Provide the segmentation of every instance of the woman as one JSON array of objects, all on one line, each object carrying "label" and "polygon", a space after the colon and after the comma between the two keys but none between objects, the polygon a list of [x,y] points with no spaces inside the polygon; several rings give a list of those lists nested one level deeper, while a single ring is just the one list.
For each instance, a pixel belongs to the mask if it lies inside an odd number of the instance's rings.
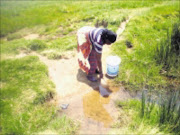
[{"label": "woman", "polygon": [[101,60],[102,50],[104,44],[110,45],[110,44],[115,42],[116,40],[117,35],[111,31],[103,28],[97,28],[86,26],[78,30],[77,34],[78,46],[77,48],[78,52],[78,62],[81,69],[87,73],[87,79],[94,82],[98,80],[93,76],[95,73],[99,73],[100,74],[100,78],[103,78],[102,64]]}]

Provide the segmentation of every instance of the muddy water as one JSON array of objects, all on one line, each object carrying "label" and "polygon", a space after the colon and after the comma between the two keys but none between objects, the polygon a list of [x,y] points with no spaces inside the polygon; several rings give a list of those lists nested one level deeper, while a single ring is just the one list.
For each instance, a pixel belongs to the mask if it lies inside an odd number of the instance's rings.
[{"label": "muddy water", "polygon": [[113,122],[113,118],[112,118],[110,113],[108,112],[104,106],[104,105],[109,103],[110,101],[110,94],[118,90],[118,88],[114,87],[105,86],[99,85],[99,87],[98,87],[92,91],[83,96],[83,110],[85,117],[91,118],[99,122],[102,122],[104,125],[104,127],[109,127],[109,125]]}]

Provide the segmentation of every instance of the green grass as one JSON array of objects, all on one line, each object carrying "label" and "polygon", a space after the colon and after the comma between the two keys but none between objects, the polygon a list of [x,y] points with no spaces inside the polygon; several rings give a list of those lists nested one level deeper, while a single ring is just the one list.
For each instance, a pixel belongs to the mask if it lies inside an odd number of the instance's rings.
[{"label": "green grass", "polygon": [[[58,107],[57,109],[56,105],[49,102],[55,95],[55,87],[53,83],[49,80],[47,67],[39,61],[38,57],[32,56],[28,56],[21,59],[7,60],[1,61],[1,98],[0,102],[1,110],[1,134],[31,134],[37,132],[42,131],[48,128],[57,132],[64,133],[71,133],[75,132],[76,126],[73,121],[69,120],[65,116],[59,117],[57,115]],[[63,130],[65,126],[68,130]],[[56,126],[59,125],[59,128]]]},{"label": "green grass", "polygon": [[167,35],[166,39],[163,39],[158,46],[155,52],[155,58],[158,64],[164,65],[161,71],[162,72],[167,72],[162,74],[165,76],[171,78],[173,78],[173,80],[178,80],[180,77],[180,48],[180,41],[179,36],[180,38],[180,32],[179,27],[180,29],[180,23],[178,22],[173,25],[173,29],[171,33],[170,33],[168,29],[167,34]]},{"label": "green grass", "polygon": [[[87,1],[81,2],[83,1],[73,1],[69,2],[61,1],[43,2],[37,1],[9,2],[1,1],[1,25],[0,29],[1,33],[1,36],[7,36],[7,40],[14,40],[19,39],[27,35],[32,33],[36,33],[41,36],[45,36],[45,42],[49,42],[47,43],[51,45],[48,48],[58,49],[60,51],[64,51],[76,48],[76,43],[77,43],[75,35],[76,31],[81,27],[87,25],[95,25],[99,21],[105,20],[108,24],[107,28],[116,31],[119,26],[121,22],[128,18],[129,15],[134,12],[134,8],[149,7],[153,6],[156,4],[161,4],[162,1],[122,1],[123,2],[117,1],[97,1],[93,2]],[[8,42],[4,44],[11,44],[13,42]],[[57,38],[54,41],[53,37]],[[27,42],[22,40],[21,42]],[[14,49],[16,45],[13,45]]]},{"label": "green grass", "polygon": [[46,50],[40,53],[42,54],[42,55],[47,57],[49,59],[61,59],[63,55],[62,52],[55,50]]},{"label": "green grass", "polygon": [[[28,49],[27,44],[31,41],[27,41],[20,38],[32,33],[36,33],[41,36],[45,36],[44,41],[49,46],[45,49],[54,49],[60,52],[74,49],[77,43],[75,35],[76,31],[81,27],[86,25],[90,25],[92,26],[96,24],[99,19],[99,23],[104,19],[108,24],[107,28],[116,31],[119,26],[121,22],[128,18],[129,15],[134,12],[134,9],[144,7],[150,7],[156,4],[161,4],[162,1],[105,1],[97,1],[93,2],[87,1],[73,1],[69,2],[61,1],[43,2],[39,1],[31,1],[11,2],[1,1],[1,15],[0,13],[1,20],[1,26],[0,28],[1,36],[6,36],[9,41],[5,41],[1,42],[1,44],[3,58],[11,54],[19,54],[19,48]],[[3,52],[6,52],[5,55]],[[51,55],[54,57],[54,54]]]},{"label": "green grass", "polygon": [[[165,76],[161,76],[159,73],[163,66],[157,64],[156,60],[153,60],[155,46],[160,43],[163,38],[167,37],[167,28],[170,28],[171,24],[177,20],[178,16],[178,7],[177,2],[150,1],[152,0],[145,1],[140,1],[48,1],[44,2],[38,1],[1,1],[0,10],[1,27],[0,28],[0,37],[7,38],[7,41],[1,38],[1,96],[0,100],[1,110],[1,121],[0,126],[2,134],[45,134],[47,130],[52,133],[65,134],[75,134],[78,128],[78,124],[65,116],[56,116],[59,110],[53,102],[49,102],[54,99],[55,91],[54,84],[49,80],[47,67],[39,61],[38,57],[32,56],[16,59],[13,58],[21,52],[27,52],[36,51],[46,56],[51,59],[57,59],[61,58],[64,52],[75,49],[77,45],[76,32],[80,27],[87,25],[93,26],[97,24],[102,26],[102,20],[108,24],[107,28],[115,32],[118,28],[121,22],[127,19],[132,15],[137,15],[128,24],[124,34],[125,40],[114,44],[114,52],[123,58],[122,65],[120,69],[120,74],[117,80],[122,82],[127,86],[138,89],[144,86],[156,86],[163,85],[167,83]],[[136,132],[139,133],[160,133],[160,129],[156,126],[149,125],[146,123],[141,123],[140,118],[138,123],[135,119],[134,124],[130,125],[130,131],[135,132],[136,126],[141,125]],[[35,40],[25,40],[23,37],[32,33],[39,34],[39,38]],[[133,45],[133,49],[131,53],[126,51],[125,43],[129,43]],[[135,10],[141,8],[145,9],[143,13],[139,13]],[[132,113],[137,114],[133,109],[127,117]],[[123,133],[127,133],[125,130]]]},{"label": "green grass", "polygon": [[180,110],[179,106],[177,102],[180,95],[176,92],[172,92],[169,96],[164,94],[158,94],[161,96],[153,95],[152,94],[152,93],[145,94],[143,93],[141,102],[140,100],[138,100],[132,99],[128,101],[118,101],[116,102],[117,106],[121,108],[119,119],[114,125],[113,127],[115,128],[119,128],[119,130],[113,131],[117,134],[123,134],[121,133],[129,134],[131,133],[136,134],[179,134],[180,132]]},{"label": "green grass", "polygon": [[59,38],[55,40],[54,39],[51,43],[50,41],[49,49],[56,49],[60,51],[64,51],[71,50],[77,47],[77,42],[75,42],[76,40],[76,35],[71,35],[73,36],[65,36],[61,38]]},{"label": "green grass", "polygon": [[14,58],[14,57],[22,51],[22,52],[26,53],[30,53],[32,51],[37,51],[41,52],[42,51],[46,48],[47,48],[47,46],[45,42],[40,40],[30,40],[20,39],[16,39],[16,40],[1,42],[0,46],[1,48],[1,60],[6,59],[10,57]]},{"label": "green grass", "polygon": [[14,55],[19,53],[18,49],[19,51],[19,49],[23,49],[27,48],[27,44],[28,45],[30,41],[23,39],[17,39],[19,40],[14,40],[6,42],[5,40],[5,42],[1,42],[0,46],[1,48],[1,55],[13,55],[14,53]]},{"label": "green grass", "polygon": [[75,49],[77,47],[76,40],[76,36],[74,35],[70,35],[72,36],[65,36],[61,38],[58,38],[52,41],[40,40],[38,39],[32,40],[18,39],[10,41],[1,42],[1,46],[0,44],[1,50],[1,59],[6,59],[10,57],[14,57],[21,52],[29,53],[33,51],[36,51],[40,53],[44,51],[52,50],[52,52],[48,52],[48,58],[52,59],[56,59],[60,58],[61,54],[66,51]]},{"label": "green grass", "polygon": [[[87,1],[70,1],[72,2],[60,1],[45,2],[37,1],[25,1],[17,2],[9,1],[11,2],[2,1],[1,4],[1,36],[5,36],[9,33],[15,32],[23,28],[31,28],[38,25],[47,25],[47,26],[44,32],[50,31],[54,31],[62,25],[64,29],[68,29],[69,26],[74,25],[73,29],[76,29],[82,26],[78,25],[78,23],[84,21],[87,25],[87,22],[93,22],[93,20],[95,20],[103,18],[103,19],[108,18],[108,21],[110,21],[110,24],[113,24],[112,20],[113,16],[121,16],[122,14],[123,9],[132,9],[141,7],[145,7],[152,6],[157,3],[161,3],[161,1],[105,1],[93,1],[95,2]],[[119,17],[118,23],[121,19]]]},{"label": "green grass", "polygon": [[[160,129],[158,125],[158,124],[151,123],[148,119],[142,119],[140,110],[141,108],[141,103],[139,100],[135,100],[131,99],[132,100],[124,101],[118,101],[116,102],[117,106],[118,107],[120,108],[119,112],[119,116],[117,121],[116,121],[112,127],[115,128],[111,130],[109,134],[137,134],[141,135],[146,134],[163,134],[168,133],[161,130]],[[151,120],[153,120],[152,118]]]},{"label": "green grass", "polygon": [[42,50],[48,47],[47,46],[44,42],[43,42],[40,40],[35,40],[31,41],[28,45],[28,47],[32,50],[37,51],[38,50]]},{"label": "green grass", "polygon": [[[130,21],[127,25],[125,32],[123,34],[124,40],[117,42],[113,45],[113,52],[118,55],[122,58],[122,64],[121,64],[119,76],[116,81],[125,84],[128,89],[141,89],[144,87],[153,87],[157,88],[164,87],[168,87],[168,81],[166,76],[160,74],[161,69],[162,71],[163,64],[157,63],[155,58],[157,52],[156,52],[158,45],[163,40],[167,37],[167,30],[171,31],[173,24],[177,22],[179,13],[178,8],[178,2],[174,2],[176,3],[171,3],[152,8],[146,12],[144,12],[138,16],[134,17]],[[128,41],[133,47],[127,50],[126,44]],[[178,81],[178,69],[176,72],[177,79]]]}]

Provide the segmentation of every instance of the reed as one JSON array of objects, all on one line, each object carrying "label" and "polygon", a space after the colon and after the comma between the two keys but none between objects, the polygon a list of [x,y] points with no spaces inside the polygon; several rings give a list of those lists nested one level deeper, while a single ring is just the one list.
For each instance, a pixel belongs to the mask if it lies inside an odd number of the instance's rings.
[{"label": "reed", "polygon": [[156,119],[156,124],[158,124],[161,129],[167,131],[171,133],[180,133],[180,106],[178,103],[179,95],[180,97],[178,90],[167,95],[161,94],[158,98],[157,100],[153,99],[151,94],[147,96],[147,95],[144,94],[144,92],[142,93],[141,108],[141,114],[142,118],[149,121],[153,121],[153,119]]},{"label": "reed", "polygon": [[144,117],[145,105],[145,94],[143,90],[142,97],[141,102],[142,100],[141,107],[141,116]]},{"label": "reed", "polygon": [[155,56],[156,59],[158,64],[160,63],[163,64],[163,68],[168,71],[171,67],[178,67],[178,65],[180,58],[180,31],[179,26],[180,28],[180,23],[175,23],[174,25],[173,23],[172,32],[169,28],[167,31],[167,39],[163,39],[160,43],[158,47],[157,45]]}]

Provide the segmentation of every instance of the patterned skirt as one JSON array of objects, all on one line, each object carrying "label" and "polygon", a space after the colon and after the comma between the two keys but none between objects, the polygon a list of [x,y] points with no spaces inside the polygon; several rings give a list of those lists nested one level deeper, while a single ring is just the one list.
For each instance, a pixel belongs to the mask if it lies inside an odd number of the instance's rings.
[{"label": "patterned skirt", "polygon": [[95,71],[97,67],[96,53],[92,46],[92,44],[89,37],[89,32],[93,29],[95,28],[91,27],[85,26],[78,30],[77,35],[78,47],[77,45],[78,56],[78,60],[79,66],[82,70],[88,74],[93,74]]}]

